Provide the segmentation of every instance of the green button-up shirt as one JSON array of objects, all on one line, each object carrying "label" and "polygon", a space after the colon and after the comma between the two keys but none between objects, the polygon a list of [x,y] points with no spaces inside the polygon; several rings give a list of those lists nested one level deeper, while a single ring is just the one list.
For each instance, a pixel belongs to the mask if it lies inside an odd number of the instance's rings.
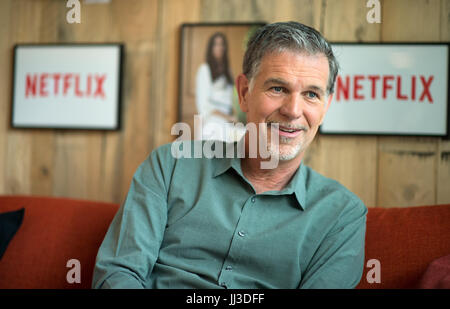
[{"label": "green button-up shirt", "polygon": [[137,170],[133,178],[127,197],[112,222],[97,255],[92,287],[97,288],[285,288],[354,288],[359,282],[363,271],[365,227],[367,209],[360,199],[337,182],[322,176],[303,164],[299,168],[285,189],[257,194],[251,184],[243,174],[239,158],[173,158],[169,143],[153,151]]}]

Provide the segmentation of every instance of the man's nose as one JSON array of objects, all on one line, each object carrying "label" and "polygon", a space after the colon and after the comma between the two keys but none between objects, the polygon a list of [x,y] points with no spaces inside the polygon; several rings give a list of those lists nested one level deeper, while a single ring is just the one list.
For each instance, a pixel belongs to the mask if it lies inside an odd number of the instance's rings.
[{"label": "man's nose", "polygon": [[299,94],[292,94],[285,98],[285,99],[280,109],[280,113],[286,117],[290,119],[296,119],[301,117],[303,113],[304,104],[303,99]]}]

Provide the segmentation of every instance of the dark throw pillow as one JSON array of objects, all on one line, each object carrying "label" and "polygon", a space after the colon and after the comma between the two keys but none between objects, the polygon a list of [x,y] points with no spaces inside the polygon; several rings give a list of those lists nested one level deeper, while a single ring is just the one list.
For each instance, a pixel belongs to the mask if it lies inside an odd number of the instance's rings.
[{"label": "dark throw pillow", "polygon": [[16,211],[8,212],[0,214],[0,260],[6,250],[9,243],[21,225],[23,220],[24,212],[24,208],[23,208]]}]

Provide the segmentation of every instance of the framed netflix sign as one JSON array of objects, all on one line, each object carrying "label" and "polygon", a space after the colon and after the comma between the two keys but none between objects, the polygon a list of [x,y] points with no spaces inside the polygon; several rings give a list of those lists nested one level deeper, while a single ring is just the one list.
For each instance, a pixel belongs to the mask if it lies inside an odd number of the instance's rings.
[{"label": "framed netflix sign", "polygon": [[423,43],[419,44],[403,43],[357,43],[332,43],[333,49],[340,66],[340,70],[336,80],[334,97],[320,129],[321,133],[330,134],[408,135],[433,136],[449,136],[449,110],[448,106],[449,78],[449,43]]},{"label": "framed netflix sign", "polygon": [[121,72],[123,57],[123,44],[66,44],[30,45],[16,45],[14,49],[14,70],[11,123],[13,128],[46,128],[69,129],[116,130],[120,129]]}]

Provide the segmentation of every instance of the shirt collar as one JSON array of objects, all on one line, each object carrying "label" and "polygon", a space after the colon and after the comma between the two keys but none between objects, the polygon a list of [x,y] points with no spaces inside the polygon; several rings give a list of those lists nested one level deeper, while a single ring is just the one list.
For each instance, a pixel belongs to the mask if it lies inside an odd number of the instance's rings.
[{"label": "shirt collar", "polygon": [[288,184],[283,190],[282,192],[286,190],[288,192],[295,195],[297,201],[299,205],[302,210],[306,210],[306,171],[305,173],[306,168],[302,162],[299,167],[289,183]]},{"label": "shirt collar", "polygon": [[[306,173],[304,164],[302,163],[297,170],[291,180],[285,188],[281,191],[276,192],[274,191],[270,191],[263,194],[270,195],[286,195],[293,194],[297,201],[299,206],[302,210],[306,210]],[[231,158],[219,158],[221,159],[214,158],[215,164],[213,175],[214,178],[225,173],[232,167],[244,180],[248,182],[243,173],[241,167],[241,159],[235,156]],[[231,144],[227,144],[228,147]]]}]

